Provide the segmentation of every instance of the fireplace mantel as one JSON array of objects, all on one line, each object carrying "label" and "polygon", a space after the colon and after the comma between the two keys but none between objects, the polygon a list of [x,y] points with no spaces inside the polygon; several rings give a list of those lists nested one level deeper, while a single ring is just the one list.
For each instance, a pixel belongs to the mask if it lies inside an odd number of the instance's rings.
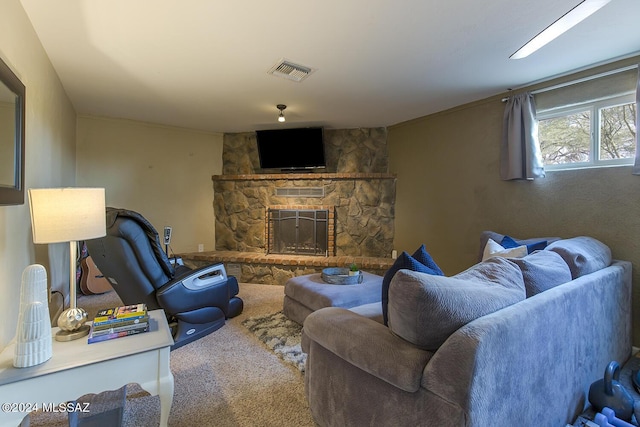
[{"label": "fireplace mantel", "polygon": [[322,180],[326,179],[335,180],[355,180],[362,179],[366,180],[383,179],[396,179],[396,175],[388,173],[275,173],[271,174],[246,174],[234,175],[230,174],[222,175],[212,175],[212,181],[253,181],[276,180]]}]

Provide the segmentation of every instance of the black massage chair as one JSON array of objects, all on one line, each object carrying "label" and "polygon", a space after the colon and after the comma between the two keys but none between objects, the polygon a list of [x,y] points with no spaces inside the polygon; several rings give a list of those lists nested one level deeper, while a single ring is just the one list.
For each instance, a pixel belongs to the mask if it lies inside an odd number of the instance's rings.
[{"label": "black massage chair", "polygon": [[226,318],[234,317],[243,311],[243,301],[236,296],[239,291],[238,283],[235,277],[227,276],[223,264],[216,264],[193,270],[176,262],[171,261],[161,247],[158,233],[150,223],[139,213],[129,210],[106,207],[106,237],[86,241],[88,251],[100,271],[109,281],[124,304],[146,303],[148,310],[164,309],[174,336],[174,349],[200,338],[222,327]]}]

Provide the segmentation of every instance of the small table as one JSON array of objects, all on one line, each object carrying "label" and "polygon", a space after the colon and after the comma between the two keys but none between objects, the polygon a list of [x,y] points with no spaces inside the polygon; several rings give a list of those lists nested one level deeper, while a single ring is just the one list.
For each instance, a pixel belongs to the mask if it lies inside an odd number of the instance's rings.
[{"label": "small table", "polygon": [[[86,338],[68,342],[60,342],[53,340],[52,358],[41,364],[26,368],[13,368],[14,343],[6,347],[0,355],[0,404],[14,404],[7,413],[5,405],[0,412],[0,425],[18,425],[28,412],[37,409],[43,410],[43,405],[54,406],[67,401],[72,401],[85,394],[117,389],[129,383],[137,383],[152,395],[159,395],[161,405],[160,426],[167,426],[174,390],[174,379],[170,369],[170,348],[174,342],[163,310],[154,310],[149,312],[150,318],[150,330],[144,333],[97,343],[87,344]],[[53,328],[52,337],[56,333],[58,328]]]}]

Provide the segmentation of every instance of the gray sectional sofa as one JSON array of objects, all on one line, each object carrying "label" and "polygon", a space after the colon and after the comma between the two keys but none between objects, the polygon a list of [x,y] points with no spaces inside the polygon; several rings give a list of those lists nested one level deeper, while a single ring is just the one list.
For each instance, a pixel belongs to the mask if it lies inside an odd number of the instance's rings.
[{"label": "gray sectional sofa", "polygon": [[327,307],[311,313],[304,322],[303,349],[308,355],[305,377],[305,387],[312,415],[320,426],[563,426],[572,422],[588,403],[586,397],[590,383],[602,377],[606,365],[613,360],[624,363],[631,354],[631,263],[612,260],[609,248],[594,239],[581,237],[556,241],[545,249],[518,259],[493,257],[455,276],[445,277],[403,270],[395,274],[389,286],[388,327],[376,320],[371,309]]}]

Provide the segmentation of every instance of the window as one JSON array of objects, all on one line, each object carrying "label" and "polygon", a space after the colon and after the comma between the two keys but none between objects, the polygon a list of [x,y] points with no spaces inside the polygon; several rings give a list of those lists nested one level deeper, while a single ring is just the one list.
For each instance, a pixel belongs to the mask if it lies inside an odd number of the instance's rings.
[{"label": "window", "polygon": [[635,94],[629,94],[542,112],[537,115],[539,140],[545,169],[565,169],[570,168],[632,164],[635,156],[636,113]]},{"label": "window", "polygon": [[535,93],[538,125],[538,134],[544,165],[546,170],[633,164],[635,153],[636,115],[636,105],[635,94],[638,76],[637,66],[628,66],[543,89]]}]

